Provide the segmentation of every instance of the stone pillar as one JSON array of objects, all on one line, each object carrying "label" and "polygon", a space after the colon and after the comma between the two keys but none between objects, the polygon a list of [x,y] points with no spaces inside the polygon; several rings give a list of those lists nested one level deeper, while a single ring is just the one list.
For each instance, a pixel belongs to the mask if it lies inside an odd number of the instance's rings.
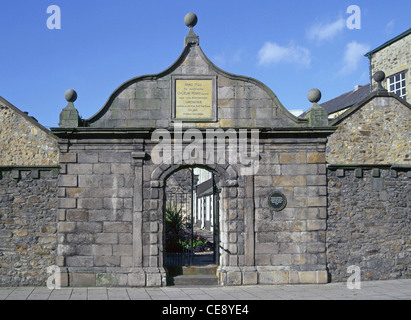
[{"label": "stone pillar", "polygon": [[320,101],[321,97],[321,92],[317,89],[311,89],[308,93],[308,99],[311,103],[312,101],[312,106],[307,112],[306,117],[309,121],[309,126],[314,127],[324,127],[328,126],[328,115],[324,108],[319,105],[318,102]]},{"label": "stone pillar", "polygon": [[75,102],[77,98],[77,93],[73,90],[71,89],[66,92],[65,97],[68,102],[67,106],[64,108],[60,114],[60,119],[59,126],[62,127],[70,128],[77,127],[79,126],[80,120],[79,114],[73,103]]},{"label": "stone pillar", "polygon": [[166,285],[166,272],[163,266],[163,221],[164,217],[163,206],[164,197],[163,181],[153,180],[149,182],[145,181],[143,185],[143,196],[142,227],[142,264],[146,277],[146,287],[157,287]]},{"label": "stone pillar", "polygon": [[244,214],[245,232],[244,238],[245,256],[245,262],[242,268],[242,284],[246,285],[257,284],[258,280],[257,270],[255,264],[255,215],[254,192],[254,176],[250,175],[245,177],[245,201],[244,206],[245,210]]},{"label": "stone pillar", "polygon": [[222,209],[220,212],[220,240],[222,249],[220,251],[221,256],[220,261],[219,273],[220,283],[223,285],[241,285],[242,279],[241,270],[239,266],[242,265],[240,256],[244,257],[244,245],[242,235],[244,226],[243,213],[240,213],[237,202],[238,186],[238,182],[233,180],[228,180],[222,190]]},{"label": "stone pillar", "polygon": [[134,184],[133,207],[133,224],[132,228],[133,242],[133,250],[132,254],[133,258],[133,273],[129,274],[129,284],[132,286],[145,286],[146,282],[146,277],[143,268],[143,225],[142,227],[143,219],[143,164],[146,153],[142,151],[132,152],[135,178]]}]

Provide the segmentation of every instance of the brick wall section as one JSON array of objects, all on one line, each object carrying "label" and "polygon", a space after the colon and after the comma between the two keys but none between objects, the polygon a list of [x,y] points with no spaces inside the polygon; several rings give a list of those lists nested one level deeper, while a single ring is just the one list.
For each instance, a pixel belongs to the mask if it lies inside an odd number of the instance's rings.
[{"label": "brick wall section", "polygon": [[410,236],[411,192],[411,171],[373,168],[357,169],[336,169],[328,170],[328,198],[329,204],[328,213],[327,252],[328,268],[333,282],[346,281],[348,277],[347,269],[351,264],[360,267],[362,280],[375,280],[405,278],[411,278],[411,240]]},{"label": "brick wall section", "polygon": [[22,286],[26,285],[33,286],[38,285],[45,286],[47,278],[47,267],[56,264],[57,235],[56,213],[57,207],[57,176],[58,168],[51,170],[41,170],[34,173],[27,168],[23,171],[2,169],[0,173],[0,286]]}]

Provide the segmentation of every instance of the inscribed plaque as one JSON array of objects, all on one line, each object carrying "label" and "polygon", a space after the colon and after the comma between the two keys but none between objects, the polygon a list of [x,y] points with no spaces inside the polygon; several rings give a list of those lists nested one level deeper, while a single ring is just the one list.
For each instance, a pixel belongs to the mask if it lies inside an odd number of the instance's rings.
[{"label": "inscribed plaque", "polygon": [[175,81],[175,117],[179,119],[209,119],[213,118],[213,80],[181,79]]}]

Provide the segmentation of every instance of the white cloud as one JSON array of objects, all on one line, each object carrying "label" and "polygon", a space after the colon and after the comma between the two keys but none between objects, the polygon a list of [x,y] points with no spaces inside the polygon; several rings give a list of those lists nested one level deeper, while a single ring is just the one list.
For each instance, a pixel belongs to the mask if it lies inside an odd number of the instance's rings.
[{"label": "white cloud", "polygon": [[346,74],[356,70],[358,66],[362,59],[365,59],[363,55],[370,51],[370,46],[366,44],[359,43],[355,41],[351,41],[353,42],[348,43],[345,50],[343,62],[344,64],[343,68],[340,70],[340,74]]},{"label": "white cloud", "polygon": [[329,40],[335,37],[339,32],[343,31],[346,26],[346,22],[344,18],[340,18],[335,21],[330,23],[317,23],[310,27],[308,31],[307,30],[307,35],[308,39],[313,40],[320,42],[324,40]]},{"label": "white cloud", "polygon": [[391,35],[393,32],[395,24],[395,20],[391,20],[386,26],[384,31],[385,31],[386,34]]},{"label": "white cloud", "polygon": [[266,42],[263,46],[259,51],[258,56],[258,64],[267,66],[283,62],[291,63],[297,65],[305,67],[309,67],[311,62],[311,55],[309,50],[291,43],[287,46],[281,46],[274,42]]},{"label": "white cloud", "polygon": [[242,49],[238,49],[237,51],[228,53],[225,51],[223,51],[218,54],[214,55],[212,60],[220,67],[224,66],[225,67],[233,65],[239,63],[243,60],[244,56],[244,50]]}]

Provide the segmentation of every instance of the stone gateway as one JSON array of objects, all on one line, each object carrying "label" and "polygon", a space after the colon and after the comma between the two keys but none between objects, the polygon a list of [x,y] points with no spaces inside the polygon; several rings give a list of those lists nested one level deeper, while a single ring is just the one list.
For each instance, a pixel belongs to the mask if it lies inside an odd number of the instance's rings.
[{"label": "stone gateway", "polygon": [[[171,272],[171,250],[183,243],[192,244],[194,240],[181,239],[172,245],[165,212],[172,198],[165,191],[169,177],[184,168],[201,168],[211,173],[215,183],[210,185],[212,203],[195,190],[189,195],[200,199],[218,221],[209,220],[213,230],[209,237],[214,257],[210,259],[219,283],[224,285],[286,283],[326,283],[328,279],[326,268],[325,243],[326,217],[326,182],[325,149],[328,136],[335,130],[331,127],[313,125],[309,120],[296,118],[285,109],[271,90],[257,80],[228,73],[216,67],[204,54],[199,45],[199,39],[189,24],[190,31],[186,38],[183,53],[171,67],[162,73],[134,78],[119,87],[99,112],[89,119],[80,119],[71,100],[63,112],[59,128],[51,129],[59,138],[61,172],[59,181],[58,266],[64,270],[69,285],[102,285],[161,286],[166,284]],[[192,141],[188,134],[202,141],[200,157],[190,157],[191,153],[172,153],[172,158],[160,163],[153,161],[152,152],[159,142],[152,141],[152,133],[159,128],[167,132],[174,147],[185,151]],[[243,175],[238,160],[244,152],[233,153],[229,140],[233,138],[248,142],[242,150],[250,155],[253,147],[247,134],[241,137],[240,130],[258,130],[258,169],[254,175]],[[200,212],[199,201],[177,205],[187,225],[196,223],[195,212]],[[287,206],[282,208],[281,216],[276,215],[268,200],[273,187],[287,197]],[[223,133],[222,145],[218,146],[216,140],[207,139],[207,129]],[[205,150],[206,144],[217,145],[211,154]],[[176,128],[180,128],[184,134],[183,140]],[[199,261],[200,255],[195,254],[192,260]],[[198,229],[186,233],[194,233],[197,238]],[[193,246],[189,250],[202,250]]]},{"label": "stone gateway", "polygon": [[[361,271],[361,280],[409,278],[411,261],[410,213],[411,209],[411,104],[382,88],[385,74],[378,71],[374,79],[379,85],[367,97],[331,121],[320,104],[321,92],[314,88],[307,93],[311,108],[301,117],[293,116],[266,85],[252,78],[232,74],[218,68],[204,55],[194,28],[198,20],[193,13],[184,18],[189,31],[185,38],[183,51],[172,66],[157,74],[135,77],[119,86],[95,115],[83,120],[75,106],[77,95],[73,89],[66,92],[67,106],[61,111],[59,126],[50,131],[0,97],[0,285],[45,285],[48,278],[47,269],[59,270],[61,286],[104,286],[157,287],[176,284],[202,285],[207,284],[231,285],[321,283],[347,280],[351,266]],[[171,306],[166,312],[175,313]]]}]

